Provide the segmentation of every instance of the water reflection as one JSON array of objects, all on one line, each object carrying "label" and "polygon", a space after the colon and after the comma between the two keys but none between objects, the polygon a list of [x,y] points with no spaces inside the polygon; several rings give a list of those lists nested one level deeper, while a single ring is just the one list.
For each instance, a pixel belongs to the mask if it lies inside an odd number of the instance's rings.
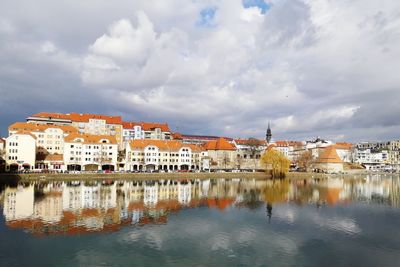
[{"label": "water reflection", "polygon": [[[294,203],[298,205],[314,205],[319,208],[327,207],[335,205],[344,205],[354,202],[362,202],[368,204],[382,204],[399,207],[400,191],[399,177],[368,176],[361,179],[348,180],[337,178],[321,180],[317,179],[299,180],[264,180],[238,179],[190,180],[131,181],[84,182],[78,181],[70,182],[34,183],[20,184],[16,187],[8,187],[1,193],[3,198],[3,212],[7,226],[12,228],[23,229],[35,235],[66,234],[73,235],[94,232],[106,232],[117,231],[125,226],[142,226],[150,224],[167,224],[170,214],[178,214],[182,209],[209,208],[222,212],[228,209],[238,209],[243,208],[251,210],[265,208],[266,220],[270,223],[274,218],[275,206],[281,203]],[[351,222],[341,226],[330,222],[320,222],[331,227],[343,227],[347,229]]]}]

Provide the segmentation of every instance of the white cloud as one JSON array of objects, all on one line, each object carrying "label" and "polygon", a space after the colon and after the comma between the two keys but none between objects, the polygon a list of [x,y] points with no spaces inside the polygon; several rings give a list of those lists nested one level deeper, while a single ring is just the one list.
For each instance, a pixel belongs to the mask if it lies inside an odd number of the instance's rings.
[{"label": "white cloud", "polygon": [[[29,84],[38,84],[37,89],[54,90],[46,82],[48,77],[57,77],[55,84],[63,84],[76,93],[84,92],[90,95],[96,95],[87,111],[103,113],[103,108],[133,118],[168,121],[181,126],[180,131],[239,136],[244,135],[263,136],[267,121],[272,120],[275,138],[299,138],[303,136],[327,134],[368,139],[395,137],[398,123],[393,114],[400,112],[398,104],[400,77],[396,71],[400,66],[400,14],[400,2],[392,0],[375,1],[371,0],[338,1],[318,0],[269,0],[270,7],[264,15],[258,7],[244,8],[241,0],[178,1],[173,0],[155,5],[147,1],[133,1],[120,0],[112,4],[86,1],[78,11],[63,3],[56,5],[48,0],[42,0],[49,8],[42,10],[39,16],[16,9],[14,1],[6,0],[7,9],[0,10],[0,35],[6,42],[0,43],[1,77],[24,90],[30,86],[18,85],[13,76],[30,63],[35,70],[47,64],[55,67],[45,74],[26,78]],[[213,9],[212,23],[206,27],[198,23],[202,10]],[[65,69],[74,74],[76,79],[81,79],[81,84],[71,84],[61,71]],[[35,9],[34,5],[26,1],[27,10]],[[388,131],[376,131],[384,125]],[[72,104],[67,102],[63,108],[67,109]]]}]

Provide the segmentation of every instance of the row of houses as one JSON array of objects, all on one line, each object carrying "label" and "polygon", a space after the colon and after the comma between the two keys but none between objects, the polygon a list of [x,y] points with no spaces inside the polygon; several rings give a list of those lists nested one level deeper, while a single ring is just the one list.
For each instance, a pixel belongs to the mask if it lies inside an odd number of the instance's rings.
[{"label": "row of houses", "polygon": [[172,133],[167,123],[131,122],[123,122],[121,117],[90,114],[81,114],[39,113],[27,118],[27,122],[18,122],[9,126],[7,138],[0,140],[0,160],[0,171],[40,171],[44,170],[55,171],[93,171],[106,170],[115,171],[168,171],[191,170],[231,169],[260,169],[259,158],[267,146],[267,140],[248,140],[209,136],[183,135],[179,133]]},{"label": "row of houses", "polygon": [[91,114],[70,113],[66,114],[41,112],[28,117],[25,122],[18,122],[8,126],[8,138],[0,139],[0,171],[19,171],[23,170],[36,171],[44,170],[59,171],[121,171],[134,171],[225,170],[255,170],[265,168],[260,161],[262,154],[268,149],[278,150],[296,165],[305,154],[309,153],[313,169],[334,172],[343,171],[345,163],[361,165],[368,170],[400,169],[400,141],[378,142],[365,142],[354,145],[350,143],[337,143],[319,138],[307,141],[271,141],[272,134],[269,125],[264,140],[252,139],[236,139],[228,137],[193,135],[186,135],[171,131],[167,123],[137,122],[122,121],[122,117]]}]

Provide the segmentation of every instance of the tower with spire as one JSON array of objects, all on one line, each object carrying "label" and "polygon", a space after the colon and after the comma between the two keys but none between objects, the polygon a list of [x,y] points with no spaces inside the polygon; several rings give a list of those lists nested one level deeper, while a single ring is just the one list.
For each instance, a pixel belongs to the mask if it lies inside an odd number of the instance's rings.
[{"label": "tower with spire", "polygon": [[266,140],[268,144],[270,143],[272,136],[272,132],[270,126],[270,122],[268,122],[268,126],[266,134]]}]

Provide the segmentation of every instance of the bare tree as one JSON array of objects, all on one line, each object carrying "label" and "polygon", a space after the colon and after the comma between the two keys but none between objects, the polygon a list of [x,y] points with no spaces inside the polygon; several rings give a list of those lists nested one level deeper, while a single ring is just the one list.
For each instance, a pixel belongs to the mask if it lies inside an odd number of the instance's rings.
[{"label": "bare tree", "polygon": [[227,164],[231,163],[230,162],[230,159],[226,151],[225,153],[224,151],[222,161],[224,165],[224,169],[226,170]]},{"label": "bare tree", "polygon": [[241,155],[239,154],[238,153],[236,159],[236,163],[237,169],[241,170],[239,169],[241,169],[242,162],[243,164],[243,159]]},{"label": "bare tree", "polygon": [[312,166],[314,162],[314,160],[312,154],[310,150],[307,150],[303,152],[297,157],[296,162],[297,166],[299,167],[301,171],[308,171]]},{"label": "bare tree", "polygon": [[246,140],[245,144],[249,153],[254,165],[254,169],[258,168],[257,167],[257,161],[260,159],[256,156],[258,156],[260,152],[260,148],[262,144],[262,141],[251,137]]}]

